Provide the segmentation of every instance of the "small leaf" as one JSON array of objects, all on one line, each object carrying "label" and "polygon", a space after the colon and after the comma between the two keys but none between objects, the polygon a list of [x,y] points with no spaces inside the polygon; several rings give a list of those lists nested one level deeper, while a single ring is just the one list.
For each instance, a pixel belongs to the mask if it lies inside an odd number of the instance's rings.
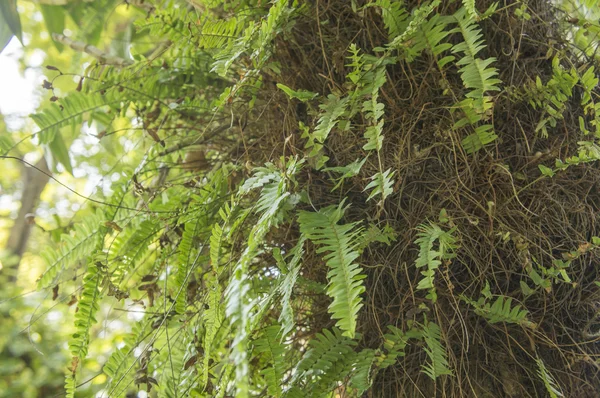
[{"label": "small leaf", "polygon": [[545,176],[549,177],[553,177],[555,174],[554,170],[546,166],[540,164],[538,167],[542,174]]},{"label": "small leaf", "polygon": [[283,84],[278,83],[277,86],[280,89],[291,99],[295,98],[303,102],[306,102],[313,99],[319,95],[316,93],[304,90],[294,90]]}]

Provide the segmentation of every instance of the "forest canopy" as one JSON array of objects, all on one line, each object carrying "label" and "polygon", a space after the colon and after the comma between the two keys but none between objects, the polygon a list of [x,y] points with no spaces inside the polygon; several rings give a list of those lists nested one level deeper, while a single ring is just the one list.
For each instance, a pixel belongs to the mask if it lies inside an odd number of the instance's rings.
[{"label": "forest canopy", "polygon": [[600,123],[599,66],[600,2],[595,0],[7,0],[0,3],[0,51],[15,51],[21,68],[39,79],[39,102],[27,120],[4,115],[0,125],[0,397],[585,397],[600,395]]}]

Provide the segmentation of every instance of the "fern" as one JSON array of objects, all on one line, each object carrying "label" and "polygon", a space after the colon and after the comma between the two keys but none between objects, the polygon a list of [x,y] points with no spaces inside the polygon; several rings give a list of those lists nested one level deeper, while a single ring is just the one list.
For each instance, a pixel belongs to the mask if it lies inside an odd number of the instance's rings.
[{"label": "fern", "polygon": [[430,322],[426,322],[422,329],[422,333],[426,346],[425,351],[429,358],[429,363],[425,365],[422,365],[422,371],[434,381],[439,377],[443,375],[453,375],[448,363],[446,351],[441,342],[441,334],[439,326],[437,324]]},{"label": "fern", "polygon": [[296,245],[290,252],[291,259],[288,265],[286,265],[287,273],[286,271],[279,287],[281,295],[281,312],[279,317],[279,321],[281,324],[281,339],[285,338],[294,326],[294,315],[291,302],[293,290],[296,284],[300,271],[302,258],[304,254],[304,245],[306,240],[305,236],[301,236]]},{"label": "fern", "polygon": [[406,44],[415,34],[418,30],[425,22],[434,9],[440,5],[441,0],[433,0],[429,3],[425,3],[421,5],[413,11],[413,17],[404,31],[388,44],[388,47],[393,48],[400,48]]},{"label": "fern", "polygon": [[464,149],[467,154],[471,154],[480,150],[486,145],[495,141],[499,137],[494,133],[493,126],[489,124],[478,126],[475,130],[475,132],[464,138],[461,143]]},{"label": "fern", "polygon": [[420,339],[422,337],[422,333],[416,329],[412,329],[405,333],[396,327],[389,325],[388,326],[389,333],[385,334],[384,341],[385,354],[381,355],[378,361],[378,366],[380,369],[384,369],[396,363],[398,357],[402,357],[405,355],[404,350],[410,338]]},{"label": "fern", "polygon": [[124,339],[122,348],[115,349],[103,367],[103,372],[110,378],[110,382],[107,388],[109,396],[123,396],[132,381],[133,376],[131,371],[133,367],[134,358],[133,357],[133,350],[140,345],[147,332],[149,322],[145,319],[134,324],[132,330]]},{"label": "fern", "polygon": [[501,322],[517,324],[520,324],[524,326],[534,328],[535,324],[527,320],[528,312],[519,305],[512,306],[512,298],[508,297],[500,296],[491,304],[484,298],[481,298],[478,302],[474,302],[471,300],[466,300],[475,308],[475,312],[479,315],[485,317],[491,324]]},{"label": "fern", "polygon": [[232,277],[226,291],[226,314],[236,333],[232,345],[232,359],[236,367],[236,378],[237,394],[242,397],[248,396],[248,379],[247,344],[249,329],[249,319],[252,306],[252,301],[249,295],[250,291],[248,272],[251,263],[257,254],[260,246],[263,242],[268,231],[280,221],[280,211],[290,195],[288,188],[289,179],[295,175],[301,164],[295,159],[290,159],[287,163],[285,172],[280,172],[278,176],[273,175],[268,179],[271,183],[264,185],[256,207],[260,215],[256,225],[250,231],[246,247],[234,269]]},{"label": "fern", "polygon": [[39,279],[37,285],[38,289],[46,288],[57,282],[57,278],[64,268],[79,260],[83,259],[91,254],[102,237],[107,228],[102,225],[104,218],[102,211],[97,210],[96,214],[84,218],[81,223],[76,223],[71,234],[62,234],[61,239],[62,245],[57,248],[48,247],[41,254],[47,265],[46,269]]},{"label": "fern", "polygon": [[264,329],[260,338],[254,341],[254,353],[260,356],[266,365],[262,367],[260,374],[264,379],[268,394],[272,397],[282,397],[282,391],[281,385],[284,377],[285,368],[284,355],[284,347],[279,341],[278,336],[280,332],[280,325],[273,325]]},{"label": "fern", "polygon": [[[434,302],[438,301],[434,282],[436,269],[442,264],[442,260],[447,259],[452,257],[452,253],[456,248],[456,240],[452,235],[454,229],[448,231],[444,231],[436,224],[430,223],[429,225],[423,224],[418,227],[419,232],[418,237],[415,243],[419,245],[419,254],[414,266],[418,268],[427,267],[427,270],[421,272],[424,277],[417,286],[417,290],[429,290],[427,297]],[[437,249],[434,248],[437,240]]]},{"label": "fern", "polygon": [[392,178],[395,173],[391,171],[391,168],[382,173],[377,173],[371,177],[371,182],[366,186],[364,190],[372,190],[367,199],[367,202],[380,194],[381,197],[380,203],[383,203],[388,196],[393,192],[393,184],[394,182]]},{"label": "fern", "polygon": [[201,226],[200,220],[185,223],[184,230],[179,246],[178,265],[173,285],[176,296],[175,301],[175,311],[180,314],[184,312],[187,305],[187,299],[186,288],[189,281],[189,277],[193,267],[197,263],[199,255],[196,255],[196,250],[193,244],[194,239],[199,233]]},{"label": "fern", "polygon": [[538,366],[538,370],[537,374],[540,379],[544,384],[545,387],[551,398],[558,398],[564,396],[561,391],[557,383],[553,377],[548,371],[544,363],[540,358],[536,358],[536,362]]},{"label": "fern", "polygon": [[337,124],[340,117],[344,114],[348,98],[340,98],[332,94],[330,94],[322,105],[319,106],[323,112],[320,117],[314,132],[312,135],[317,142],[322,143],[326,140],[330,132]]},{"label": "fern", "polygon": [[92,261],[88,267],[86,274],[83,279],[83,287],[80,299],[77,306],[74,323],[76,331],[69,340],[69,349],[73,358],[71,366],[71,371],[66,377],[65,390],[66,388],[68,398],[74,398],[75,390],[75,379],[78,366],[87,356],[90,339],[90,328],[97,322],[95,316],[99,308],[100,292],[100,288],[104,275],[102,269],[104,265],[98,261]]},{"label": "fern", "polygon": [[338,320],[336,325],[343,330],[345,336],[354,337],[356,326],[356,319],[358,312],[363,305],[360,297],[365,288],[362,283],[364,277],[361,273],[361,267],[354,262],[359,255],[356,249],[357,243],[357,238],[361,232],[356,223],[337,225],[344,213],[343,201],[339,206],[330,206],[317,212],[300,211],[298,218],[302,234],[319,246],[318,253],[328,253],[323,257],[329,268],[327,293],[333,300],[329,308],[332,318]]},{"label": "fern", "polygon": [[381,8],[384,25],[388,32],[389,39],[392,40],[399,36],[406,28],[408,24],[407,19],[408,21],[409,15],[405,9],[402,1],[390,0],[378,0],[373,3]]},{"label": "fern", "polygon": [[98,94],[80,93],[75,92],[60,100],[59,104],[53,103],[41,112],[30,116],[38,126],[41,129],[36,133],[41,144],[48,144],[52,142],[55,136],[61,128],[69,125],[74,128],[82,122],[83,116],[93,111],[120,104],[121,99],[111,91],[103,95]]},{"label": "fern", "polygon": [[224,307],[222,303],[222,294],[221,287],[217,278],[215,275],[210,275],[207,281],[208,296],[207,303],[208,309],[203,313],[202,317],[205,329],[203,344],[204,350],[202,372],[200,380],[200,385],[202,389],[206,388],[208,382],[210,362],[212,358],[213,351],[216,351],[214,341],[224,321]]},{"label": "fern", "polygon": [[491,108],[490,98],[486,96],[486,93],[492,91],[499,91],[498,84],[502,82],[495,77],[499,73],[490,65],[495,61],[495,57],[484,59],[476,57],[485,46],[480,29],[477,26],[474,19],[470,17],[466,9],[463,7],[453,15],[459,26],[451,32],[460,32],[465,40],[452,48],[452,53],[463,53],[463,57],[456,62],[457,66],[461,66],[460,73],[465,87],[473,90],[465,94],[467,98],[473,99],[473,107],[479,114],[483,114]]},{"label": "fern", "polygon": [[313,377],[326,374],[334,365],[341,358],[352,352],[356,342],[348,338],[339,330],[334,328],[332,332],[326,329],[314,338],[310,340],[308,349],[301,360],[296,367],[294,373],[294,381],[303,380],[307,382]]}]

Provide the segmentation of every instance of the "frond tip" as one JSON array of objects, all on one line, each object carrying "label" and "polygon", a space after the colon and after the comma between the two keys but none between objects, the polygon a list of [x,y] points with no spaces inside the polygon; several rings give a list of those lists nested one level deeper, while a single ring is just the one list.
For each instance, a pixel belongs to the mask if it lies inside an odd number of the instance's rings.
[{"label": "frond tip", "polygon": [[333,318],[339,321],[335,324],[344,331],[344,335],[353,338],[355,334],[357,314],[363,305],[361,295],[365,290],[362,281],[365,277],[362,273],[362,269],[355,261],[359,255],[357,248],[357,237],[363,230],[354,223],[337,225],[344,213],[343,202],[338,206],[330,206],[317,212],[301,211],[298,218],[302,234],[319,246],[318,253],[328,253],[323,257],[329,268],[327,294],[334,300],[328,308]]}]

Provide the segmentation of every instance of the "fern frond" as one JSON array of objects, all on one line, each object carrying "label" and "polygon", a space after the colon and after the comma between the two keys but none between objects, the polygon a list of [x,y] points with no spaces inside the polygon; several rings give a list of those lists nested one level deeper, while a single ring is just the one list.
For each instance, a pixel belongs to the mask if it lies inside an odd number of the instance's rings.
[{"label": "fern frond", "polygon": [[455,63],[462,68],[459,71],[465,87],[473,90],[466,94],[466,97],[474,100],[474,106],[477,112],[482,114],[488,110],[491,106],[489,97],[486,97],[486,93],[490,91],[500,91],[498,84],[502,82],[495,77],[499,73],[491,65],[495,60],[495,58],[482,59],[477,57],[478,54],[485,46],[481,31],[478,27],[473,18],[469,16],[467,10],[463,7],[453,15],[459,26],[451,31],[454,32],[460,32],[465,40],[452,48],[453,53],[463,53],[463,57]]},{"label": "fern frond", "polygon": [[334,328],[332,332],[326,329],[309,342],[309,348],[295,369],[295,380],[304,380],[309,381],[308,376],[317,376],[326,374],[339,359],[344,356],[353,351],[356,342],[346,336],[339,330]]},{"label": "fern frond", "polygon": [[301,261],[304,254],[304,245],[306,240],[305,236],[301,236],[296,245],[290,252],[291,261],[287,265],[287,270],[279,286],[279,290],[281,293],[281,312],[278,320],[281,324],[281,339],[284,339],[293,328],[295,323],[293,310],[291,302],[292,295],[301,267]]},{"label": "fern frond", "polygon": [[204,351],[202,373],[200,379],[200,384],[201,388],[205,388],[208,382],[209,376],[210,361],[212,360],[213,351],[216,351],[214,341],[225,319],[224,306],[222,302],[222,290],[217,276],[211,273],[206,282],[208,293],[207,306],[207,310],[203,312],[202,317],[205,330],[203,344]]},{"label": "fern frond", "polygon": [[440,5],[441,0],[433,0],[429,3],[425,3],[421,5],[413,11],[413,17],[404,31],[388,44],[388,47],[393,48],[400,48],[405,45],[407,41],[413,37],[418,30],[425,22],[434,9]]},{"label": "fern frond", "polygon": [[363,276],[361,267],[354,262],[359,255],[356,249],[357,239],[362,230],[354,223],[341,225],[337,224],[344,215],[343,201],[339,206],[330,206],[317,212],[300,211],[298,218],[302,234],[319,246],[318,253],[328,253],[323,257],[329,268],[327,293],[333,300],[329,308],[332,318],[338,320],[336,325],[343,330],[345,336],[354,337],[356,326],[356,318],[359,310],[363,306],[361,296],[365,289],[362,282]]},{"label": "fern frond", "polygon": [[410,338],[414,338],[418,339],[422,338],[422,333],[416,329],[412,329],[405,333],[401,330],[391,325],[388,326],[389,333],[385,334],[384,339],[384,347],[386,352],[379,360],[378,367],[382,369],[386,368],[396,363],[398,357],[402,357],[405,355],[404,350]]},{"label": "fern frond", "polygon": [[364,349],[356,355],[352,368],[350,381],[350,385],[356,389],[358,396],[360,396],[371,387],[373,380],[373,367],[376,357],[376,351],[371,349]]},{"label": "fern frond", "polygon": [[254,353],[261,357],[264,364],[260,373],[264,380],[269,396],[278,398],[282,396],[282,389],[281,387],[286,369],[285,360],[285,353],[284,346],[279,342],[280,325],[273,325],[266,328],[262,331],[261,337],[254,341]]},{"label": "fern frond", "polygon": [[77,307],[74,324],[76,331],[70,338],[68,343],[70,352],[73,358],[70,371],[66,376],[65,388],[67,391],[67,398],[73,398],[75,391],[76,372],[79,365],[87,356],[90,339],[90,329],[97,321],[95,317],[99,308],[100,292],[100,286],[104,276],[102,269],[104,265],[97,261],[91,261],[83,280],[83,289]]},{"label": "fern frond", "polygon": [[533,323],[527,320],[528,311],[522,308],[519,304],[512,306],[512,298],[503,296],[499,296],[492,304],[481,300],[477,302],[473,302],[472,300],[466,300],[475,308],[475,312],[479,315],[487,319],[491,324],[501,322],[519,324],[528,327],[536,327]]},{"label": "fern frond", "polygon": [[111,91],[106,93],[105,95],[75,92],[62,99],[58,103],[53,103],[39,113],[30,115],[41,130],[36,133],[41,144],[50,144],[54,139],[55,135],[63,127],[70,125],[74,128],[81,124],[83,117],[90,112],[98,110],[108,106],[113,106],[120,103],[122,100]]},{"label": "fern frond", "polygon": [[313,134],[313,136],[317,142],[324,143],[332,129],[337,125],[340,117],[344,114],[348,100],[347,98],[340,98],[332,94],[330,94],[327,98],[324,103],[319,106],[322,112],[317,125]]},{"label": "fern frond", "polygon": [[541,381],[543,382],[545,387],[551,398],[558,398],[564,396],[559,388],[558,384],[554,378],[549,372],[546,367],[544,363],[540,358],[536,358],[536,362],[538,366],[538,375]]},{"label": "fern frond", "polygon": [[448,363],[446,351],[441,342],[441,332],[439,326],[432,322],[426,322],[422,330],[423,337],[427,346],[425,350],[429,358],[429,363],[425,365],[422,365],[422,371],[434,381],[439,377],[443,375],[453,375]]},{"label": "fern frond", "polygon": [[264,185],[257,203],[256,209],[261,215],[249,234],[246,247],[235,267],[226,292],[226,314],[230,321],[230,325],[235,331],[235,337],[232,344],[231,357],[235,365],[237,394],[242,397],[247,397],[249,386],[248,380],[249,370],[247,355],[247,347],[250,324],[250,315],[253,306],[248,271],[251,263],[258,253],[268,231],[281,220],[280,211],[284,206],[291,194],[288,190],[289,184],[301,166],[301,162],[294,158],[290,158],[286,163],[286,169],[277,176],[270,177],[271,183]]},{"label": "fern frond", "polygon": [[394,183],[393,176],[396,172],[389,169],[382,173],[380,171],[371,177],[371,182],[365,187],[364,191],[372,190],[367,199],[368,201],[379,195],[381,196],[380,203],[383,203],[388,196],[393,192],[393,185]]},{"label": "fern frond", "polygon": [[493,130],[493,126],[489,124],[479,125],[481,126],[476,127],[475,132],[469,135],[462,140],[461,144],[467,154],[471,154],[480,150],[486,145],[495,141],[498,137]]},{"label": "fern frond", "polygon": [[374,3],[381,8],[384,25],[388,32],[388,36],[391,41],[402,33],[407,28],[409,15],[405,9],[402,1],[390,0],[378,0]]},{"label": "fern frond", "polygon": [[103,226],[104,216],[100,209],[95,214],[85,217],[80,223],[76,223],[70,234],[62,234],[61,239],[62,244],[58,248],[48,247],[41,254],[47,264],[47,268],[38,281],[37,288],[40,289],[46,288],[55,283],[58,276],[64,268],[79,260],[83,259],[91,254],[103,236],[107,228]]},{"label": "fern frond", "polygon": [[107,387],[108,395],[116,397],[124,395],[129,387],[130,383],[133,382],[133,374],[132,370],[135,359],[133,356],[133,350],[140,345],[148,330],[148,321],[145,319],[141,321],[133,324],[131,332],[125,337],[121,348],[115,349],[103,367],[103,371],[109,378],[109,384]]},{"label": "fern frond", "polygon": [[[426,296],[435,303],[437,296],[434,282],[436,269],[442,264],[441,260],[452,257],[452,252],[456,247],[456,240],[452,235],[453,229],[449,231],[443,231],[437,224],[429,223],[429,225],[421,224],[418,228],[419,232],[418,237],[415,243],[419,245],[419,254],[414,266],[418,268],[427,267],[427,270],[421,272],[424,277],[417,286],[417,289],[422,290],[428,289],[430,293]],[[434,247],[437,241],[438,246],[436,251]]]},{"label": "fern frond", "polygon": [[178,252],[177,270],[172,284],[175,294],[175,311],[180,314],[184,313],[187,306],[187,299],[186,288],[189,281],[189,275],[192,271],[193,266],[197,263],[198,257],[196,254],[197,250],[194,244],[194,239],[198,236],[199,230],[203,227],[199,219],[185,224],[183,233],[179,245]]}]

